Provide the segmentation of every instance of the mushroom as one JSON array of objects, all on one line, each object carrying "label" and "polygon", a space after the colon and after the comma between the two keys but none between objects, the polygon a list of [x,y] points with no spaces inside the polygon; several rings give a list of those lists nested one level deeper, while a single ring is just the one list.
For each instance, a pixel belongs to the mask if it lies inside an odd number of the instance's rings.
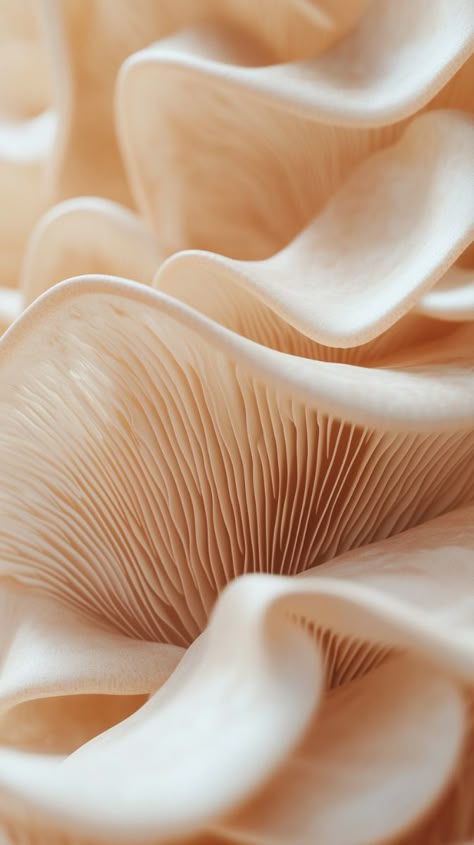
[{"label": "mushroom", "polygon": [[437,285],[423,296],[417,307],[418,311],[429,316],[444,320],[463,321],[474,319],[474,268],[460,264],[454,264]]},{"label": "mushroom", "polygon": [[[6,246],[0,252],[8,264],[0,274],[0,284],[15,285],[26,237],[37,217],[52,203],[78,195],[97,195],[128,205],[136,203],[154,225],[160,257],[183,248],[203,248],[245,259],[262,259],[283,248],[323,207],[354,166],[373,151],[398,139],[407,118],[420,108],[468,108],[473,64],[468,58],[472,39],[469,0],[456,0],[455,13],[452,4],[386,0],[374,6],[363,0],[317,7],[306,0],[259,0],[207,0],[200,2],[92,0],[83,3],[42,0],[40,21],[45,38],[34,46],[40,65],[48,65],[52,81],[33,119],[0,125],[0,187],[8,212],[0,227]],[[349,56],[367,56],[356,86],[360,105],[351,109],[353,83],[344,69]],[[157,39],[158,44],[126,60],[120,75],[117,97],[118,142],[114,126],[113,91],[119,66],[129,54]],[[339,90],[343,95],[335,114],[323,113]],[[327,103],[322,112],[312,101],[313,94]],[[118,147],[125,157],[125,171]],[[416,65],[410,58],[417,51]]]},{"label": "mushroom", "polygon": [[[464,113],[435,110],[413,120],[397,143],[371,156],[355,170],[312,223],[281,251],[260,262],[237,261],[211,253],[185,251],[172,256],[161,269],[156,281],[159,287],[214,317],[216,299],[220,299],[219,320],[227,324],[226,311],[239,312],[242,326],[249,312],[252,328],[257,324],[255,297],[310,339],[330,347],[357,347],[377,337],[416,305],[422,293],[434,285],[472,240],[474,233],[474,196],[464,187],[474,181],[474,125]],[[260,307],[261,319],[270,322],[275,318]],[[244,289],[244,295],[233,290],[237,285]],[[234,295],[239,298],[232,308]]]},{"label": "mushroom", "polygon": [[88,277],[56,286],[41,297],[5,335],[0,348],[0,499],[1,505],[0,572],[55,596],[68,594],[72,606],[111,623],[126,634],[187,646],[202,629],[217,595],[229,580],[250,571],[296,574],[352,548],[398,532],[468,501],[473,492],[474,394],[472,368],[473,325],[453,325],[451,332],[367,366],[326,362],[298,354],[297,342],[287,330],[291,352],[272,349],[241,336],[162,292],[117,279]]},{"label": "mushroom", "polygon": [[143,283],[151,283],[160,259],[156,243],[138,215],[120,205],[99,197],[77,197],[57,204],[39,219],[28,242],[22,264],[22,270],[19,283],[23,303],[26,307],[51,286],[67,278],[88,273],[103,273],[135,279]]},{"label": "mushroom", "polygon": [[164,255],[188,248],[208,250],[241,260],[265,259],[286,246],[320,211],[354,167],[374,151],[398,140],[407,119],[421,109],[470,109],[474,64],[471,54],[474,38],[471,10],[468,3],[428,2],[415,0],[380,0],[371,4],[352,30],[315,58],[271,63],[257,52],[249,56],[248,39],[238,40],[233,32],[219,25],[188,28],[131,56],[121,67],[117,85],[117,127],[133,195],[148,222],[153,226]]},{"label": "mushroom", "polygon": [[0,839],[12,845],[279,845],[458,845],[474,835],[474,613],[474,332],[472,298],[472,141],[473,20],[470,0],[201,0],[42,0],[43,41],[31,5],[6,1],[0,39],[0,68],[16,75],[17,84],[0,95],[0,285],[0,378]]},{"label": "mushroom", "polygon": [[[473,576],[473,507],[453,512],[395,537],[350,553],[298,578],[251,574],[234,581],[220,595],[207,628],[186,653],[169,679],[135,714],[69,755],[28,754],[6,749],[0,750],[0,795],[11,831],[27,822],[35,833],[75,836],[74,842],[154,843],[167,840],[191,842],[195,834],[207,830],[203,842],[342,843],[393,841],[404,845],[454,840],[472,832],[472,706],[474,667],[472,602],[468,593]],[[122,688],[133,683],[138,643],[119,650],[113,634],[104,632],[95,667],[109,649],[114,656],[110,674],[122,664]],[[38,653],[30,636],[23,643],[24,652],[38,655],[38,667],[48,666],[48,644]],[[110,681],[99,671],[93,686],[107,688]],[[70,674],[63,658],[52,672]],[[369,664],[362,657],[372,655],[378,647],[378,659]],[[73,638],[69,630],[69,643],[59,651],[64,659]],[[67,631],[68,617],[57,617]],[[54,655],[55,641],[51,637],[49,648]]]},{"label": "mushroom", "polygon": [[36,4],[28,0],[3,0],[0,18],[0,68],[2,75],[12,80],[12,85],[3,87],[0,96],[0,193],[2,197],[2,215],[0,219],[0,285],[15,286],[25,241],[36,219],[53,203],[78,195],[96,194],[130,206],[132,201],[115,133],[113,97],[116,76],[122,62],[129,54],[178,29],[195,24],[209,17],[225,22],[262,42],[262,49],[268,60],[290,60],[302,54],[313,54],[329,46],[352,26],[367,4],[367,0],[353,0],[330,15],[318,13],[311,2],[296,0],[260,0],[260,11],[270,13],[272,27],[265,26],[253,0],[187,0],[177,3],[173,0],[112,0],[42,0]]}]

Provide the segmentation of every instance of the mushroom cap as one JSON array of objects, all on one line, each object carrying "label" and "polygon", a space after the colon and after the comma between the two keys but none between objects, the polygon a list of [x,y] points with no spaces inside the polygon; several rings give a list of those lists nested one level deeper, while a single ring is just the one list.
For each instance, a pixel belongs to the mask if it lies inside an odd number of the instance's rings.
[{"label": "mushroom cap", "polygon": [[203,629],[216,596],[230,579],[251,571],[296,574],[349,548],[394,534],[467,501],[472,495],[474,393],[472,369],[472,325],[455,325],[449,334],[411,350],[404,361],[400,353],[370,366],[331,363],[271,349],[242,337],[164,293],[124,280],[90,277],[58,285],[34,303],[0,341],[1,394],[0,483],[3,519],[0,540],[0,571],[111,623],[124,633],[185,646]]},{"label": "mushroom cap", "polygon": [[[33,829],[77,836],[79,841],[138,843],[165,841],[169,837],[188,843],[202,829],[205,841],[281,843],[340,842],[396,841],[402,843],[452,841],[468,832],[472,824],[472,692],[474,677],[474,618],[468,589],[473,577],[474,524],[472,506],[348,554],[299,578],[251,575],[235,580],[221,593],[205,632],[195,641],[167,682],[133,715],[68,756],[0,750],[0,788],[13,828],[26,812]],[[78,617],[53,612],[54,625],[38,651],[36,638],[24,636],[41,618],[41,610],[22,590],[10,591],[6,605],[21,611],[23,630],[15,623],[10,647],[36,658],[45,685],[25,694],[48,695],[51,675],[68,690],[68,653],[77,653]],[[138,665],[153,671],[152,653],[164,669],[162,646],[132,642],[121,651],[116,633],[104,635],[88,674],[80,673],[82,689],[110,689],[111,679],[100,670],[101,657],[110,652],[112,684],[115,672],[122,692],[144,688]],[[48,657],[58,653],[56,635],[61,635],[60,659],[48,664]],[[370,665],[367,659],[377,646],[380,658]]]}]

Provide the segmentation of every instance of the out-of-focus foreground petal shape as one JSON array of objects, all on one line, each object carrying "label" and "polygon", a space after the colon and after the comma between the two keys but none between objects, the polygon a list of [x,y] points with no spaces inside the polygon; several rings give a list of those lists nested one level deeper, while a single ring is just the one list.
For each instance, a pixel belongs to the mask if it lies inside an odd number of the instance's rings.
[{"label": "out-of-focus foreground petal shape", "polygon": [[20,283],[24,305],[28,305],[43,292],[56,283],[75,276],[90,274],[102,274],[134,279],[145,284],[150,283],[160,262],[160,256],[154,240],[138,216],[127,209],[107,200],[96,197],[80,197],[60,203],[47,212],[37,224],[28,242],[23,262]]},{"label": "out-of-focus foreground petal shape", "polygon": [[[266,788],[235,820],[223,828],[228,831],[236,830],[235,842],[256,845],[313,845],[316,841],[329,845],[362,845],[385,842],[406,843],[414,830],[418,845],[426,845],[442,840],[420,836],[415,830],[431,814],[456,775],[460,760],[474,749],[467,741],[469,726],[467,706],[460,691],[448,678],[406,658],[398,658],[389,661],[348,685],[330,692],[300,747]],[[473,779],[465,784],[464,803],[468,802]]]},{"label": "out-of-focus foreground petal shape", "polygon": [[310,639],[287,620],[285,615],[268,607],[266,584],[255,584],[251,601],[241,601],[239,593],[228,595],[228,600],[216,608],[213,624],[203,637],[192,644],[169,681],[134,716],[88,743],[69,757],[31,756],[7,750],[0,752],[0,802],[9,807],[13,820],[26,807],[29,819],[52,820],[67,831],[108,838],[117,843],[193,832],[207,820],[250,795],[299,739],[320,697],[323,679],[321,665]]},{"label": "out-of-focus foreground petal shape", "polygon": [[2,509],[0,571],[110,623],[127,634],[185,645],[202,630],[216,596],[230,579],[259,567],[268,572],[294,574],[356,546],[397,533],[472,498],[474,480],[472,471],[474,400],[472,365],[472,326],[463,325],[432,341],[385,358],[380,368],[334,364],[269,349],[237,335],[172,298],[147,287],[118,280],[90,277],[62,284],[43,295],[3,337],[0,347],[0,498]]},{"label": "out-of-focus foreground petal shape", "polygon": [[0,605],[2,624],[2,639],[0,643],[0,742],[34,751],[70,752],[138,707],[144,696],[155,691],[168,678],[180,659],[182,650],[174,646],[135,641],[100,626],[48,599],[3,582],[0,586]]},{"label": "out-of-focus foreground petal shape", "polygon": [[[246,309],[254,307],[254,295],[301,332],[319,342],[330,346],[349,347],[367,342],[388,328],[415,305],[421,294],[438,280],[471,241],[474,233],[474,194],[466,190],[466,184],[474,183],[474,122],[462,113],[434,111],[424,115],[411,123],[399,142],[360,165],[310,226],[281,252],[262,262],[235,261],[210,253],[179,253],[168,260],[157,278],[157,286],[205,312],[214,309],[219,285],[225,286],[220,298],[232,308],[233,288],[236,284],[252,294]],[[245,309],[245,296],[239,293],[239,310]],[[219,319],[226,323],[225,306]]]},{"label": "out-of-focus foreground petal shape", "polygon": [[[472,829],[472,721],[468,710],[474,679],[474,614],[469,588],[473,575],[474,528],[472,507],[445,516],[390,540],[356,551],[299,579],[254,575],[235,580],[220,596],[207,629],[188,651],[170,679],[137,713],[68,757],[31,756],[4,750],[0,754],[0,791],[13,823],[25,814],[31,823],[82,836],[94,835],[103,842],[154,842],[198,829],[257,787],[286,755],[308,721],[309,730],[259,793],[215,828],[239,843],[347,843],[379,841],[428,844],[469,835]],[[321,685],[323,665],[333,689],[323,694]],[[362,647],[367,656],[378,650],[379,666],[363,659]],[[349,654],[356,660],[347,673]]]},{"label": "out-of-focus foreground petal shape", "polygon": [[[309,845],[314,842],[342,845],[384,841],[415,845],[450,842],[473,833],[474,739],[472,718],[474,673],[474,606],[472,590],[474,575],[474,511],[472,507],[451,513],[392,538],[349,553],[303,576],[320,597],[298,612],[303,623],[324,649],[328,681],[339,688],[329,693],[300,746],[266,789],[222,828],[240,843],[268,845]],[[399,601],[397,616],[404,619],[405,635],[397,640],[402,653],[420,647],[422,631],[430,631],[431,645],[423,656],[462,678],[465,723],[462,752],[445,742],[451,730],[457,731],[459,699],[446,706],[446,678],[429,676],[429,670],[395,660],[379,649],[380,669],[367,673],[374,665],[374,641],[387,644],[392,637],[389,620]],[[359,588],[373,592],[370,615],[364,619],[365,632],[356,626],[348,604],[335,598],[353,594],[354,603]],[[436,767],[445,754],[450,756],[452,768],[440,796],[430,779],[443,770]],[[422,805],[420,798],[425,787],[431,795],[431,808]],[[423,729],[431,717],[439,718],[438,728]],[[407,817],[412,799],[416,813],[410,821]],[[382,634],[384,615],[388,628]]]}]

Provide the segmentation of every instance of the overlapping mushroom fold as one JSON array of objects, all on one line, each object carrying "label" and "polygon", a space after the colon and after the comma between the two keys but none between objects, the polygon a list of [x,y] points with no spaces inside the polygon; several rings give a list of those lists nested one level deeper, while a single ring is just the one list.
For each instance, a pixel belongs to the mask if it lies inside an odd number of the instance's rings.
[{"label": "overlapping mushroom fold", "polygon": [[3,201],[0,232],[0,285],[15,286],[25,240],[35,220],[51,203],[80,194],[95,194],[130,205],[131,197],[115,133],[113,92],[119,67],[129,54],[177,30],[209,18],[243,30],[247,36],[259,40],[269,61],[286,60],[317,52],[329,46],[346,32],[363,12],[368,0],[357,0],[329,15],[319,13],[312,3],[289,0],[265,0],[272,25],[261,26],[263,19],[253,2],[211,0],[176,3],[172,0],[137,0],[132,4],[124,0],[84,0],[44,0],[40,2],[3,0],[0,23],[0,66],[2,76],[11,80],[12,85],[2,86],[0,97],[0,188]]},{"label": "overlapping mushroom fold", "polygon": [[399,350],[368,367],[318,361],[297,354],[273,350],[234,333],[177,300],[144,286],[113,279],[89,277],[60,285],[43,296],[4,337],[0,349],[1,390],[0,489],[3,516],[0,550],[2,572],[28,585],[37,585],[54,595],[67,593],[73,606],[110,621],[127,633],[184,645],[201,631],[217,593],[232,577],[261,568],[269,572],[298,573],[349,548],[396,533],[469,500],[473,492],[472,464],[474,397],[472,367],[472,326],[464,324],[406,351]]},{"label": "overlapping mushroom fold", "polygon": [[[397,143],[374,155],[357,168],[311,225],[284,249],[263,262],[237,261],[212,253],[180,252],[165,263],[156,277],[156,286],[257,341],[272,344],[269,336],[282,337],[288,334],[288,323],[321,346],[347,350],[344,357],[359,355],[356,347],[378,338],[388,329],[416,305],[421,313],[444,319],[469,318],[469,271],[451,266],[473,237],[474,201],[464,186],[474,178],[472,151],[474,132],[472,123],[462,112],[434,111],[413,121]],[[161,257],[151,235],[132,213],[103,199],[83,198],[61,203],[44,216],[36,228],[25,255],[21,284],[25,305],[54,283],[77,273],[102,271],[150,282]],[[425,294],[445,273],[445,277],[431,294]],[[319,349],[320,358],[331,352]]]},{"label": "overlapping mushroom fold", "polygon": [[[190,247],[208,250],[241,259],[263,259],[284,247],[321,209],[356,164],[375,151],[398,139],[407,121],[420,107],[468,110],[474,65],[469,55],[473,48],[474,35],[468,7],[443,4],[384,2],[370,4],[358,27],[310,63],[271,64],[262,56],[249,54],[248,44],[226,28],[196,28],[180,32],[131,57],[121,68],[117,93],[117,114],[119,135],[135,200],[153,226],[165,255]],[[353,57],[344,71],[350,79],[349,105],[327,123],[313,101],[329,92],[311,77],[311,66],[335,67],[345,54]],[[358,86],[362,109],[370,104],[370,82],[387,88],[379,98],[379,108],[372,108],[370,128],[358,112]],[[417,30],[431,57],[427,63],[410,61],[410,51],[419,47],[405,15],[417,19]],[[441,73],[442,58],[455,43],[463,42],[458,63],[448,63]],[[383,110],[391,95],[408,97],[406,107],[388,114]],[[433,43],[433,14],[449,17],[449,24],[435,29],[440,49]],[[424,103],[417,101],[417,79],[427,73]],[[404,48],[381,30],[387,13],[387,28],[406,42]],[[380,62],[388,76],[400,74],[404,80],[401,86],[377,71]],[[356,41],[370,37],[372,54]],[[154,105],[144,112],[138,105],[145,101]],[[452,42],[452,27],[458,31]]]},{"label": "overlapping mushroom fold", "polygon": [[474,198],[465,189],[466,182],[474,182],[474,123],[462,113],[435,111],[414,120],[397,143],[360,165],[310,226],[282,251],[261,262],[237,261],[209,253],[178,252],[162,267],[157,280],[158,286],[204,311],[215,309],[216,297],[221,298],[220,320],[226,324],[226,309],[232,308],[233,286],[241,286],[249,295],[248,303],[242,293],[234,310],[239,311],[243,323],[245,312],[255,310],[255,297],[306,336],[331,347],[353,347],[369,341],[380,334],[416,305],[423,291],[432,287],[472,240],[474,229]]},{"label": "overlapping mushroom fold", "polygon": [[[39,56],[38,88],[45,89],[44,76],[51,76],[48,90],[38,97],[34,116],[0,124],[0,179],[7,212],[0,231],[6,238],[1,260],[10,261],[0,273],[0,283],[15,286],[26,236],[39,214],[53,202],[78,195],[93,194],[129,205],[134,202],[155,226],[159,257],[183,248],[205,248],[239,258],[264,258],[282,248],[317,214],[359,161],[399,137],[408,118],[421,108],[468,108],[474,64],[469,57],[474,37],[468,0],[401,3],[388,0],[373,5],[363,0],[321,9],[310,2],[271,2],[265,19],[265,5],[232,0],[180,3],[146,0],[134,3],[89,0],[86,4],[45,0],[40,6],[44,45],[29,38]],[[23,56],[25,39],[13,12],[6,28]],[[113,104],[115,80],[123,59],[155,39],[157,44],[133,55],[123,66],[116,98],[117,142]],[[22,28],[38,28],[32,9],[26,8]],[[357,61],[358,79],[349,79],[346,63],[352,55]],[[412,63],[412,51],[426,50],[426,60]],[[86,242],[94,219],[94,209],[89,222],[83,224]],[[88,271],[87,257],[73,273]],[[3,323],[7,325],[13,311],[4,309]],[[342,99],[333,115],[335,91]],[[92,270],[101,272],[100,257]],[[255,97],[263,97],[256,112]],[[106,271],[115,273],[116,261]],[[214,126],[212,138],[205,127]],[[18,302],[14,314],[26,303]],[[87,28],[88,38],[79,37]]]},{"label": "overlapping mushroom fold", "polygon": [[[471,830],[472,708],[474,615],[468,588],[473,576],[473,508],[459,510],[389,540],[360,549],[298,578],[251,575],[234,581],[220,596],[207,629],[188,651],[168,681],[134,715],[68,756],[34,755],[3,749],[0,754],[0,792],[13,827],[25,812],[38,831],[48,829],[105,842],[157,842],[169,836],[187,836],[205,826],[235,842],[308,843],[321,836],[328,842],[352,842],[355,826],[361,841],[436,842],[441,833],[452,840]],[[137,674],[133,651],[160,648],[136,644],[122,653],[123,679]],[[109,681],[100,674],[93,687],[112,692]],[[375,789],[384,813],[369,812]],[[115,645],[111,633],[103,638],[104,653]],[[246,804],[241,801],[261,783],[261,790]],[[122,681],[122,692],[130,691],[133,681]],[[46,646],[39,666],[49,659]]]},{"label": "overlapping mushroom fold", "polygon": [[474,80],[472,0],[60,0],[41,0],[39,30],[33,3],[6,0],[0,22],[0,70],[17,81],[0,93],[0,675],[0,840],[12,845],[218,845],[453,845],[474,836],[474,314],[472,237],[474,232],[472,87]]}]

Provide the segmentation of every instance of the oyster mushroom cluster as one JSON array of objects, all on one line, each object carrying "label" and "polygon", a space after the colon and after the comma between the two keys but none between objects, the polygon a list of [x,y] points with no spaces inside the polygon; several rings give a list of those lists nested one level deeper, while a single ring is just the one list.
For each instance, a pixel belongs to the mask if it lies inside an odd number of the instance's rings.
[{"label": "oyster mushroom cluster", "polygon": [[0,128],[0,617],[0,844],[19,845],[460,845],[474,839],[474,252],[474,8],[472,0],[1,0],[0,22]]}]

